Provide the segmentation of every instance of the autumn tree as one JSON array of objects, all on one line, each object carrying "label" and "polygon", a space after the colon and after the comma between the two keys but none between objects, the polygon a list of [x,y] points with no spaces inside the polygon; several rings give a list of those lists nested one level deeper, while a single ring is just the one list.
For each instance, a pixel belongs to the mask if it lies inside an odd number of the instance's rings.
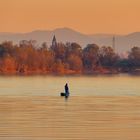
[{"label": "autumn tree", "polygon": [[87,69],[91,69],[91,70],[98,66],[99,64],[99,46],[98,46],[95,44],[88,44],[86,48],[83,49],[83,63],[85,68]]},{"label": "autumn tree", "polygon": [[74,54],[72,54],[68,57],[67,62],[69,64],[69,68],[72,70],[81,72],[83,68],[83,64],[81,58],[78,56]]},{"label": "autumn tree", "polygon": [[56,62],[52,64],[52,69],[51,69],[53,73],[58,74],[64,74],[65,72],[65,66],[63,62],[59,59],[58,58]]},{"label": "autumn tree", "polygon": [[129,56],[129,61],[132,65],[132,67],[140,67],[140,47],[133,47],[130,52],[128,58]]},{"label": "autumn tree", "polygon": [[117,55],[112,47],[106,47],[104,46],[100,48],[99,59],[100,57],[100,64],[103,66],[109,66],[107,67],[115,66],[115,65],[119,59],[119,56]]},{"label": "autumn tree", "polygon": [[68,43],[66,44],[67,48],[66,56],[74,55],[77,56],[82,57],[82,48],[79,44],[75,43]]},{"label": "autumn tree", "polygon": [[55,54],[55,59],[58,60],[60,59],[63,63],[64,62],[66,58],[66,46],[62,43],[57,43],[57,45],[53,50]]},{"label": "autumn tree", "polygon": [[6,56],[4,56],[0,61],[0,67],[1,71],[5,73],[5,72],[10,73],[14,73],[12,72],[16,73],[16,62],[14,58],[8,55]]},{"label": "autumn tree", "polygon": [[13,44],[11,41],[7,41],[0,44],[0,73],[24,73],[22,74],[31,73],[52,73],[63,74],[71,72],[74,73],[88,72],[92,73],[95,71],[99,72],[97,71],[103,70],[108,68],[108,70],[113,70],[118,68],[124,71],[129,71],[132,69],[139,68],[140,66],[140,47],[133,47],[130,52],[128,58],[123,59],[119,57],[115,51],[112,47],[105,47],[105,46],[100,48],[95,44],[88,44],[83,50],[82,48],[79,44],[75,43],[68,43],[64,44],[62,43],[58,43],[54,40],[53,46],[49,48],[46,43],[44,43],[39,46],[38,46],[36,41],[34,40],[23,40],[17,45]]}]

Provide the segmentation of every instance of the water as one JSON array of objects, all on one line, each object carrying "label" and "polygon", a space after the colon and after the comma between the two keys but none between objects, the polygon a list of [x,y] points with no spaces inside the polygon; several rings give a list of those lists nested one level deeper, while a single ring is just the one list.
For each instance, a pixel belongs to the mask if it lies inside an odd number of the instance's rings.
[{"label": "water", "polygon": [[17,95],[18,96],[58,96],[60,92],[63,92],[65,83],[68,82],[71,94],[71,96],[93,96],[97,95],[106,96],[110,96],[131,95],[140,95],[140,76],[119,75],[115,75],[113,76],[72,76],[61,76],[63,77],[55,76],[57,77],[49,76],[25,76],[27,77],[22,76],[0,77],[0,95],[4,95],[13,96]]},{"label": "water", "polygon": [[[0,77],[0,140],[139,140],[140,136],[140,89],[140,77],[136,76],[122,75],[118,75],[114,76],[102,76],[88,77],[84,76],[70,77],[62,77],[40,76],[20,77],[16,76],[8,77]],[[63,91],[63,87],[66,82],[68,82],[70,87],[71,96],[66,102],[64,98],[59,96],[59,92]]]}]

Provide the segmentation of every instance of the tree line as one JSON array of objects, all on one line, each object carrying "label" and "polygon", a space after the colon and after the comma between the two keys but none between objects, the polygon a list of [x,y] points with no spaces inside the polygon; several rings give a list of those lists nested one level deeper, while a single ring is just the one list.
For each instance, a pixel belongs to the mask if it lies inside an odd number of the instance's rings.
[{"label": "tree line", "polygon": [[46,43],[44,43],[38,47],[36,46],[36,42],[32,40],[28,41],[24,40],[18,44],[14,45],[11,41],[7,41],[0,44],[0,74],[96,74],[113,73],[128,72],[132,72],[140,68],[140,47],[133,47],[128,54],[128,58],[121,58],[115,51],[112,47],[107,46],[99,47],[98,45],[94,44],[89,44],[84,48],[82,50],[82,48],[79,44],[75,43],[58,43],[54,46],[52,46],[48,47]]}]

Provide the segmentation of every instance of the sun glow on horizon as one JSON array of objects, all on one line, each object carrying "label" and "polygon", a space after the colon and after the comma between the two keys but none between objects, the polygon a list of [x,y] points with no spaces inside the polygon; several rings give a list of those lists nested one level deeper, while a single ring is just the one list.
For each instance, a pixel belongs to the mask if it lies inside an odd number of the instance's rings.
[{"label": "sun glow on horizon", "polygon": [[38,29],[47,30],[51,30],[57,28],[64,27],[68,27],[79,31],[87,34],[96,33],[109,33],[122,34],[126,34],[131,32],[140,31],[140,1],[138,0],[81,0],[27,0],[0,0],[0,13],[1,21],[0,32],[26,32]]}]

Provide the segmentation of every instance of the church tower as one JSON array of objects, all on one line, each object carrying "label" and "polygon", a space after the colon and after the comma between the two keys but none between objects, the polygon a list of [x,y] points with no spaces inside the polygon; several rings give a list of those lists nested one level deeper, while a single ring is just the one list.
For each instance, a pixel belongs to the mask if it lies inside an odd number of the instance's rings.
[{"label": "church tower", "polygon": [[114,35],[113,37],[112,42],[112,47],[115,51],[115,44],[116,46],[115,42],[116,44],[116,39]]},{"label": "church tower", "polygon": [[57,46],[57,43],[55,35],[54,36],[52,42],[52,46],[53,48]]}]

